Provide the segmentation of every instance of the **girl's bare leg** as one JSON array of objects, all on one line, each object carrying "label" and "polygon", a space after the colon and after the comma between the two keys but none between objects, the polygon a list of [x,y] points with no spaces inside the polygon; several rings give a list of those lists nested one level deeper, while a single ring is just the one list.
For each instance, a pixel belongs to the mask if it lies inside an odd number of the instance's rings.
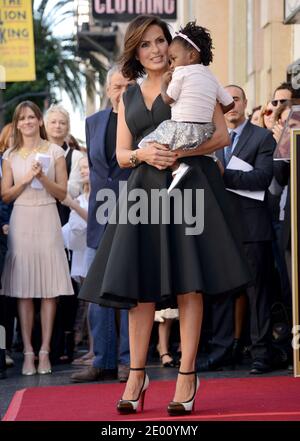
[{"label": "girl's bare leg", "polygon": [[[168,354],[169,350],[169,341],[172,323],[173,319],[164,319],[164,322],[159,323],[158,330],[159,340],[157,348],[160,355],[161,356],[164,354]],[[161,360],[162,363],[169,363],[173,361],[172,357],[169,355],[164,355]]]}]

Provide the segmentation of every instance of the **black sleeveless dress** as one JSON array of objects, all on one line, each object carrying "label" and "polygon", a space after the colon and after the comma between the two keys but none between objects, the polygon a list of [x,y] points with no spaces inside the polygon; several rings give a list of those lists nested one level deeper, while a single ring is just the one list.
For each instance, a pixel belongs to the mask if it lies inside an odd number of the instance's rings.
[{"label": "black sleeveless dress", "polygon": [[[187,228],[191,228],[191,222],[185,212],[181,215],[184,221],[176,223],[171,209],[170,222],[162,221],[162,213],[159,214],[159,221],[151,222],[151,207],[153,214],[154,209],[151,191],[166,189],[169,185],[172,178],[170,169],[161,171],[147,164],[143,163],[133,170],[128,180],[127,187],[120,195],[116,208],[116,213],[123,210],[128,216],[134,212],[138,215],[143,211],[143,223],[124,222],[124,217],[115,224],[109,223],[80,292],[79,298],[105,306],[121,308],[132,308],[139,302],[154,302],[166,306],[173,305],[177,295],[195,291],[210,295],[236,292],[246,287],[251,280],[237,232],[232,226],[237,223],[238,218],[232,210],[218,167],[212,158],[204,156],[183,159],[191,166],[190,171],[178,185],[181,190],[189,189],[192,196],[188,207],[193,215],[199,214],[199,205],[197,189],[204,189],[204,203],[201,207],[201,216],[204,216],[204,228],[201,234],[187,235]],[[133,136],[135,144],[164,120],[170,118],[170,109],[158,95],[150,111],[146,106],[139,85],[134,85],[129,87],[124,96],[126,122]],[[129,201],[133,189],[147,196],[139,198],[140,212],[137,208],[137,200]],[[186,200],[184,192],[182,207]],[[172,209],[176,203],[171,199]]]}]

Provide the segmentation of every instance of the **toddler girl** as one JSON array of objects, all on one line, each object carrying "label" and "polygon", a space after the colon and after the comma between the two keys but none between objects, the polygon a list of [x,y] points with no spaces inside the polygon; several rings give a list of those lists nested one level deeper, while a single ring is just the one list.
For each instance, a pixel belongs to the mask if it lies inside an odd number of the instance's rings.
[{"label": "toddler girl", "polygon": [[[212,137],[215,129],[212,119],[217,100],[221,104],[224,114],[234,107],[233,99],[222,86],[207,67],[213,59],[212,48],[212,40],[207,29],[197,26],[195,22],[189,22],[185,27],[180,29],[171,43],[169,48],[170,70],[163,75],[161,90],[161,95],[165,103],[171,105],[171,120],[164,121],[152,132],[141,140],[139,144],[140,148],[145,147],[147,143],[152,142],[168,145],[171,150],[184,149],[194,149]],[[189,170],[189,166],[182,161],[172,173],[174,179],[168,189],[168,193],[177,185],[179,181]]]}]

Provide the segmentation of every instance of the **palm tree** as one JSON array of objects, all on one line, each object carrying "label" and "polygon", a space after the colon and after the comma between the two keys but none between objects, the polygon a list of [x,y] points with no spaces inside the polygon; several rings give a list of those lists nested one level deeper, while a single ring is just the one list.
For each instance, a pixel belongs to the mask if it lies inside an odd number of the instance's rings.
[{"label": "palm tree", "polygon": [[[78,55],[76,36],[74,35],[60,37],[54,34],[54,29],[64,20],[74,18],[74,0],[61,0],[55,3],[50,0],[32,0],[34,15],[34,29],[36,72],[36,80],[31,82],[22,82],[8,83],[6,89],[3,93],[3,98],[5,109],[5,119],[9,121],[16,105],[25,98],[33,100],[43,109],[45,97],[48,101],[55,102],[58,90],[64,90],[69,96],[72,103],[75,107],[83,106],[81,94],[81,87],[85,79],[88,83],[88,90],[92,93],[94,85],[90,80],[89,75],[85,73],[82,61]],[[105,71],[104,66],[97,60],[93,60],[93,66],[103,75],[99,75],[100,81],[104,78],[103,72]]]}]

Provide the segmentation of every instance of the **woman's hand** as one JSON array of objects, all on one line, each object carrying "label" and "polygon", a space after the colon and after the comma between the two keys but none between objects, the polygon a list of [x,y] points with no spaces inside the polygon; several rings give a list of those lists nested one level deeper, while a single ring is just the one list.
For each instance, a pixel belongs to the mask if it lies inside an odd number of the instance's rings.
[{"label": "woman's hand", "polygon": [[32,170],[33,176],[39,179],[40,178],[43,176],[42,164],[37,161],[33,161],[32,166]]},{"label": "woman's hand", "polygon": [[277,143],[278,143],[281,136],[283,130],[283,126],[279,123],[276,123],[273,128],[272,130],[273,132],[273,136]]},{"label": "woman's hand", "polygon": [[147,144],[147,146],[139,150],[138,158],[152,166],[160,170],[163,170],[167,168],[172,166],[176,161],[178,157],[178,154],[170,150],[167,146],[155,142]]}]

